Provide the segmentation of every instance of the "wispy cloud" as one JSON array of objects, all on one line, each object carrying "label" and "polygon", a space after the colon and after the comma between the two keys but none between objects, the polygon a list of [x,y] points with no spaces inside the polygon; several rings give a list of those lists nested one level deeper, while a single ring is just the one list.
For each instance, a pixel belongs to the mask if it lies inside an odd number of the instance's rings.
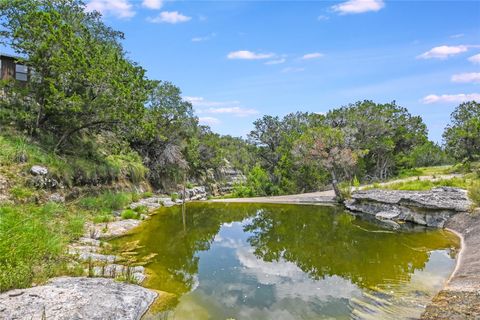
[{"label": "wispy cloud", "polygon": [[220,120],[214,117],[199,117],[198,119],[200,124],[210,125],[214,125],[222,123],[221,122]]},{"label": "wispy cloud", "polygon": [[480,64],[480,54],[476,54],[476,55],[469,57],[468,60],[469,61],[475,64]]},{"label": "wispy cloud", "polygon": [[153,23],[163,23],[176,24],[180,23],[187,22],[192,19],[191,18],[191,17],[183,15],[177,11],[173,11],[171,12],[167,11],[163,11],[157,16],[153,18],[150,17],[146,20]]},{"label": "wispy cloud", "polygon": [[453,39],[464,37],[464,34],[462,33],[458,33],[460,34],[454,34],[449,37]]},{"label": "wispy cloud", "polygon": [[283,73],[289,73],[302,72],[306,69],[303,68],[293,67],[287,67],[282,70]]},{"label": "wispy cloud", "polygon": [[385,5],[383,0],[351,0],[335,5],[331,7],[334,11],[342,15],[349,14],[358,14],[372,11],[376,12],[382,9]]},{"label": "wispy cloud", "polygon": [[147,8],[150,9],[156,10],[160,9],[163,5],[163,0],[143,0],[142,5],[142,6]]},{"label": "wispy cloud", "polygon": [[318,21],[325,21],[330,19],[328,16],[324,15],[319,15],[317,18]]},{"label": "wispy cloud", "polygon": [[480,73],[464,73],[460,74],[456,74],[452,76],[451,80],[454,82],[468,83],[471,82],[476,83],[480,83]]},{"label": "wispy cloud", "polygon": [[265,62],[266,65],[271,65],[282,64],[286,62],[286,59],[284,58],[280,58],[282,59],[272,60]]},{"label": "wispy cloud", "polygon": [[193,42],[200,42],[207,41],[211,39],[217,35],[214,33],[212,33],[206,36],[196,37],[195,37],[190,40]]},{"label": "wispy cloud", "polygon": [[237,51],[234,51],[229,53],[227,56],[228,59],[234,59],[249,60],[253,60],[268,59],[274,57],[274,53],[256,53],[251,51],[245,50],[241,50]]},{"label": "wispy cloud", "polygon": [[428,51],[418,56],[417,57],[417,58],[422,59],[430,59],[434,58],[439,59],[445,59],[451,56],[457,55],[464,52],[468,51],[468,46],[465,45],[451,46],[444,45],[442,46],[435,47]]},{"label": "wispy cloud", "polygon": [[324,56],[324,54],[316,52],[314,53],[310,53],[303,55],[301,59],[304,60],[308,60],[320,58]]},{"label": "wispy cloud", "polygon": [[476,101],[480,101],[480,93],[472,93],[470,94],[449,94],[437,95],[433,94],[425,96],[421,101],[421,102],[425,104],[440,103],[461,103],[467,101],[475,100]]},{"label": "wispy cloud", "polygon": [[127,19],[132,17],[136,14],[131,3],[127,0],[90,0],[86,5],[86,11],[89,12],[93,11],[97,11],[101,13],[106,16],[110,15],[122,19]]},{"label": "wispy cloud", "polygon": [[251,108],[246,108],[241,106],[239,101],[213,101],[207,100],[202,97],[187,97],[189,96],[183,98],[190,102],[195,108],[197,114],[228,114],[239,117],[243,117],[253,115],[260,113],[256,110]]}]

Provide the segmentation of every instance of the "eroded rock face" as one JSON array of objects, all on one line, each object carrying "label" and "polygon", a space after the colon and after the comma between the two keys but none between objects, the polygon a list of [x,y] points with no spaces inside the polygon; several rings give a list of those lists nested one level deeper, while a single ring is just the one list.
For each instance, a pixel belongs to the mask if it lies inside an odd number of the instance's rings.
[{"label": "eroded rock face", "polygon": [[423,225],[435,227],[443,227],[449,217],[459,212],[466,212],[472,206],[465,190],[456,188],[446,187],[441,187],[426,191],[409,191],[387,190],[365,190],[354,192],[351,199],[345,203],[346,207],[355,212],[360,212],[375,216],[378,220],[408,221]]},{"label": "eroded rock face", "polygon": [[87,319],[91,320],[118,319],[140,319],[157,297],[157,293],[137,285],[121,283],[112,279],[77,277],[61,277],[53,279],[44,285],[26,289],[16,289],[0,294],[0,319],[47,319],[51,320],[64,319]]}]

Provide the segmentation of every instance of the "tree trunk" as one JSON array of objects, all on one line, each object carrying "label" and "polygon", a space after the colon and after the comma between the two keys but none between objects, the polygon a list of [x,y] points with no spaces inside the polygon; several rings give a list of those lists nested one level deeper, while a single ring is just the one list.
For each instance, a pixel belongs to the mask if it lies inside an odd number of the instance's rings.
[{"label": "tree trunk", "polygon": [[335,173],[333,169],[331,172],[332,180],[332,186],[334,190],[336,197],[337,201],[339,202],[343,202],[344,200],[343,196],[338,186],[338,181]]}]

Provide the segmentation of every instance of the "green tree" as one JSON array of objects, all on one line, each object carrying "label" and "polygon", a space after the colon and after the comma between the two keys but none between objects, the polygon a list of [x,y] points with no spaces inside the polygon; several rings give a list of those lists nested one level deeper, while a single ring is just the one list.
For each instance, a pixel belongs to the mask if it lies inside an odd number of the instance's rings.
[{"label": "green tree", "polygon": [[444,132],[443,136],[447,152],[457,160],[469,160],[467,161],[477,160],[480,156],[480,104],[476,101],[471,101],[460,104],[451,115],[451,124],[448,125]]},{"label": "green tree", "polygon": [[347,136],[342,130],[336,128],[324,127],[310,130],[301,137],[297,142],[296,152],[300,162],[310,162],[317,163],[327,170],[331,177],[331,183],[338,201],[343,201],[343,195],[339,188],[338,183],[343,180],[351,180],[353,176],[358,159],[363,153],[359,150],[354,150],[349,146]]},{"label": "green tree", "polygon": [[401,167],[401,161],[406,154],[410,153],[415,146],[424,144],[427,140],[427,132],[426,127],[420,116],[412,116],[407,109],[399,106],[394,102],[383,104],[379,104],[367,100],[332,110],[326,115],[326,125],[335,128],[339,128],[348,133],[352,145],[356,149],[368,150],[360,162],[358,176],[365,177],[369,180],[383,180],[395,174]]},{"label": "green tree", "polygon": [[31,70],[30,80],[27,84],[27,88],[14,88],[9,95],[17,100],[16,106],[21,105],[23,109],[16,112],[19,123],[33,133],[44,130],[52,133],[56,138],[56,149],[59,149],[76,134],[82,132],[111,131],[121,126],[133,126],[142,116],[147,95],[147,85],[144,69],[127,59],[120,42],[124,35],[106,26],[101,20],[99,13],[86,13],[84,2],[77,0],[13,0],[0,2],[1,21],[1,36],[4,44],[22,56],[21,62],[25,63]]}]

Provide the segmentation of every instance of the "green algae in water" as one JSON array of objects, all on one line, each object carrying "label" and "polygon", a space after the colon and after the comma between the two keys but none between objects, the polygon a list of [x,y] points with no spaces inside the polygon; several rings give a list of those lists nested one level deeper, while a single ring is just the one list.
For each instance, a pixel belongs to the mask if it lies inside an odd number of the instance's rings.
[{"label": "green algae in water", "polygon": [[184,217],[180,206],[159,209],[155,216],[128,235],[110,242],[120,251],[134,244],[136,255],[130,256],[138,262],[147,261],[146,267],[149,276],[143,286],[171,293],[176,297],[163,304],[163,309],[146,317],[156,319],[399,319],[419,316],[425,306],[441,288],[455,267],[454,255],[460,241],[448,231],[418,228],[413,231],[393,232],[354,217],[336,207],[260,204],[189,203]]}]

